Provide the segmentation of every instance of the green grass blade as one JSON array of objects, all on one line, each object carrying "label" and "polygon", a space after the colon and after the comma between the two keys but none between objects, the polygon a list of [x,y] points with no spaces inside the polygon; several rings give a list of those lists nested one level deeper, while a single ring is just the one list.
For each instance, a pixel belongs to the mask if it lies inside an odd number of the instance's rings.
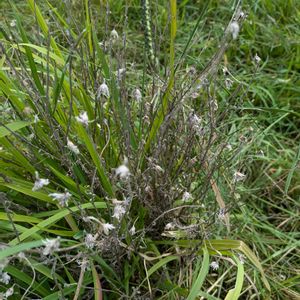
[{"label": "green grass blade", "polygon": [[209,267],[209,254],[206,248],[204,248],[203,251],[203,260],[201,268],[196,280],[193,285],[187,298],[187,300],[192,300],[196,299],[201,288],[208,273]]},{"label": "green grass blade", "polygon": [[294,161],[293,160],[292,166],[288,174],[288,175],[285,186],[285,193],[287,196],[289,189],[294,173],[300,160],[300,145],[299,143],[298,150],[298,151]]},{"label": "green grass blade", "polygon": [[[49,31],[48,25],[35,1],[36,0],[27,0],[28,3],[32,11],[32,12],[36,17],[38,23],[42,31],[45,35],[47,37],[48,37]],[[50,37],[50,43],[56,54],[60,57],[62,57],[62,55],[53,37]]]},{"label": "green grass blade", "polygon": [[[29,286],[32,282],[32,278],[25,273],[14,267],[10,265],[6,267],[5,270],[7,272],[12,276],[23,282]],[[48,295],[48,290],[42,285],[36,281],[34,282],[33,282],[31,291],[34,292],[36,291],[40,296],[44,297]]]},{"label": "green grass blade", "polygon": [[105,173],[105,171],[102,165],[98,154],[95,148],[95,146],[91,139],[82,125],[78,124],[78,131],[81,138],[83,139],[84,143],[88,150],[97,169],[102,184],[105,190],[108,194],[109,196],[113,196],[114,194],[111,184],[108,178]]},{"label": "green grass blade", "polygon": [[234,289],[230,290],[226,296],[225,300],[238,300],[239,296],[240,296],[243,285],[244,279],[244,266],[242,262],[241,264],[241,261],[235,257],[234,258],[238,267],[238,273],[237,271],[236,281]]},{"label": "green grass blade", "polygon": [[147,271],[147,274],[148,278],[152,275],[158,270],[162,267],[164,266],[171,261],[180,259],[177,257],[179,256],[168,256],[160,260]]},{"label": "green grass blade", "polygon": [[31,216],[15,214],[16,213],[11,214],[9,219],[6,213],[2,212],[0,212],[0,220],[10,220],[10,219],[14,222],[18,222],[33,223],[39,223],[41,220],[37,218]]},{"label": "green grass blade", "polygon": [[0,138],[1,138],[5,137],[9,135],[13,132],[15,132],[25,127],[26,127],[33,123],[32,122],[26,121],[16,121],[11,123],[4,125],[6,126],[0,126]]},{"label": "green grass blade", "polygon": [[[9,245],[17,245],[19,242],[24,240],[32,236],[32,234],[39,232],[57,222],[63,218],[67,217],[71,212],[75,212],[79,211],[79,207],[72,207],[68,209],[63,209],[54,215],[47,219],[42,221],[35,226],[34,226],[30,228],[26,231],[21,234],[18,239],[16,237],[14,240],[10,241]],[[97,208],[101,209],[106,208],[106,204],[103,202],[97,202],[93,203],[88,203],[81,205],[81,209],[93,209]]]},{"label": "green grass blade", "polygon": [[[25,46],[26,55],[31,71],[32,76],[37,88],[41,94],[41,95],[45,95],[45,91],[43,86],[39,78],[37,68],[34,61],[32,53],[30,48]],[[17,28],[19,29],[21,37],[23,41],[23,43],[29,43],[29,41],[26,34],[21,22],[20,15],[15,5],[10,1],[9,1],[11,6],[13,7],[15,17],[17,22]]]},{"label": "green grass blade", "polygon": [[91,264],[93,278],[94,286],[94,299],[97,300],[101,300],[103,299],[102,294],[102,290],[99,275],[93,263],[91,263],[92,265]]},{"label": "green grass blade", "polygon": [[23,243],[17,245],[9,244],[13,246],[12,247],[8,247],[2,250],[0,250],[0,261],[6,258],[7,257],[14,255],[23,251],[29,250],[30,249],[39,247],[43,245],[43,240],[37,240],[39,241],[34,241]]}]

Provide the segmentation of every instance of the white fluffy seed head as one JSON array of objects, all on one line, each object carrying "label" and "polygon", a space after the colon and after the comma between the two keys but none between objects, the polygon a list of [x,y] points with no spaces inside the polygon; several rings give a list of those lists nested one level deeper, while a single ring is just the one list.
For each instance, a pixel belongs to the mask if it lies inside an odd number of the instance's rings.
[{"label": "white fluffy seed head", "polygon": [[35,124],[39,122],[40,121],[38,116],[36,113],[34,116],[34,122]]},{"label": "white fluffy seed head", "polygon": [[49,179],[47,179],[39,178],[39,175],[37,171],[35,172],[36,180],[32,189],[32,191],[36,191],[40,189],[44,186],[48,185],[50,183]]},{"label": "white fluffy seed head", "polygon": [[134,225],[133,225],[129,231],[130,235],[134,235],[136,231],[136,229]]},{"label": "white fluffy seed head", "polygon": [[103,96],[107,98],[111,97],[110,96],[109,88],[108,87],[106,83],[105,84],[105,80],[100,86],[98,89],[97,94],[97,98],[101,98],[99,97]]},{"label": "white fluffy seed head", "polygon": [[229,26],[229,31],[232,35],[232,37],[234,40],[237,39],[239,33],[240,27],[238,23],[239,22],[233,21]]},{"label": "white fluffy seed head", "polygon": [[78,148],[73,142],[68,139],[67,142],[67,148],[73,152],[73,153],[77,154],[81,153],[80,152]]},{"label": "white fluffy seed head", "polygon": [[43,255],[47,256],[52,254],[59,249],[60,243],[60,239],[59,237],[55,239],[46,239],[44,242],[45,248],[43,250]]},{"label": "white fluffy seed head", "polygon": [[115,229],[115,226],[111,224],[107,223],[103,223],[102,226],[103,232],[107,235],[109,235],[109,232],[114,229]]},{"label": "white fluffy seed head", "polygon": [[118,219],[116,220],[120,221],[126,212],[125,208],[123,204],[117,204],[117,206],[116,204],[114,208],[114,212],[112,216],[112,217]]},{"label": "white fluffy seed head", "polygon": [[119,39],[119,35],[117,31],[114,29],[113,29],[110,34],[110,38],[114,41],[118,39]]},{"label": "white fluffy seed head", "polygon": [[254,59],[255,63],[258,64],[261,62],[261,58],[259,57],[257,53],[256,52]]},{"label": "white fluffy seed head", "polygon": [[72,195],[67,191],[64,193],[50,193],[48,196],[59,202],[59,204],[63,207],[67,207],[68,205],[68,201]]},{"label": "white fluffy seed head", "polygon": [[245,180],[246,176],[246,175],[240,172],[235,172],[233,176],[233,180],[235,183],[238,182]]},{"label": "white fluffy seed head", "polygon": [[184,193],[182,197],[183,202],[184,201],[188,201],[188,200],[192,199],[192,195],[188,192],[187,191],[185,192]]},{"label": "white fluffy seed head", "polygon": [[94,248],[96,243],[97,237],[96,235],[88,234],[87,234],[85,238],[85,244],[88,249],[92,249]]},{"label": "white fluffy seed head", "polygon": [[6,297],[3,299],[6,299],[14,294],[14,287],[13,286],[8,289],[6,291],[4,295]]},{"label": "white fluffy seed head", "polygon": [[141,91],[137,88],[133,91],[133,95],[132,93],[134,99],[138,102],[140,102],[142,99],[142,95]]},{"label": "white fluffy seed head", "polygon": [[211,262],[210,266],[214,271],[218,270],[219,266],[218,262],[214,261],[212,262]]},{"label": "white fluffy seed head", "polygon": [[76,116],[76,120],[80,123],[84,125],[84,126],[88,126],[89,121],[88,117],[87,112],[83,111],[85,112],[83,112],[78,116]]},{"label": "white fluffy seed head", "polygon": [[2,272],[0,275],[0,282],[4,283],[5,285],[9,284],[11,278],[10,275],[9,276],[7,272]]},{"label": "white fluffy seed head", "polygon": [[122,179],[126,179],[130,176],[130,172],[128,167],[124,164],[120,165],[115,171],[116,175],[120,177]]}]

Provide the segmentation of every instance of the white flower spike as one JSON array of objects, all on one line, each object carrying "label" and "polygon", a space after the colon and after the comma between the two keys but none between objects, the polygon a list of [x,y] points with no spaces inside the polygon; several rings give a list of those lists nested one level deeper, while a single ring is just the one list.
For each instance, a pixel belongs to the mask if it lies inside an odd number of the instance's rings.
[{"label": "white flower spike", "polygon": [[36,180],[32,189],[32,191],[36,191],[49,184],[50,183],[49,179],[47,179],[39,178],[39,174],[37,171],[35,172]]}]

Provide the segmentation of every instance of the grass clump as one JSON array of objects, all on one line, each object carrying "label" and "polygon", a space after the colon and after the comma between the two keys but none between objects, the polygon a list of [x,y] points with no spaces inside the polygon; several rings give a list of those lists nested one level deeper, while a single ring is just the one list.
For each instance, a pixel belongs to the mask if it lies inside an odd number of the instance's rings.
[{"label": "grass clump", "polygon": [[[245,45],[254,39],[250,21],[259,25],[259,14],[256,7],[248,7],[249,16],[237,5],[221,7],[222,17],[216,22],[214,1],[199,8],[200,14],[195,15],[195,3],[170,1],[165,3],[113,2],[38,2],[28,0],[26,5],[6,4],[12,20],[2,22],[0,49],[2,53],[0,76],[1,111],[0,130],[1,201],[0,224],[2,241],[0,256],[0,275],[2,298],[20,299],[239,299],[297,297],[298,276],[293,270],[284,273],[288,278],[280,279],[281,268],[277,266],[286,255],[290,266],[295,266],[298,260],[297,247],[297,215],[289,208],[296,203],[299,152],[292,142],[297,126],[292,117],[297,116],[293,100],[279,104],[269,90],[256,83],[266,72],[267,56],[263,49],[248,49]],[[291,90],[283,89],[281,95],[291,95]],[[276,202],[284,194],[285,203]],[[283,128],[287,128],[288,134],[282,136]],[[29,16],[23,21],[22,13]],[[246,41],[240,48],[239,41]],[[285,154],[278,157],[278,150]]]}]

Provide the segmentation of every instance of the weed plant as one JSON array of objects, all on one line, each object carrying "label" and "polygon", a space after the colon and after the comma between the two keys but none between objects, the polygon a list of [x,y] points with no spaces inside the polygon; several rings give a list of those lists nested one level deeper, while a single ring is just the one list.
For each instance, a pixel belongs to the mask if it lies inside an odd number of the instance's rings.
[{"label": "weed plant", "polygon": [[[299,152],[290,139],[299,139],[297,131],[299,113],[294,108],[294,85],[280,89],[277,81],[273,89],[256,84],[266,74],[272,74],[267,65],[268,51],[255,40],[253,30],[267,30],[256,20],[262,12],[256,5],[243,7],[234,1],[219,9],[218,2],[200,4],[196,1],[120,1],[41,1],[27,0],[25,4],[11,1],[3,6],[8,16],[1,21],[0,100],[1,109],[0,128],[0,208],[1,251],[0,256],[0,286],[2,299],[266,299],[285,299],[299,296],[296,286],[300,276],[296,269],[284,270],[279,265],[287,258],[286,266],[294,268],[299,261],[297,184]],[[296,56],[282,76],[292,73],[290,81],[300,67]],[[273,94],[277,91],[285,101],[278,104]],[[292,14],[288,3],[284,14]],[[265,0],[266,10],[274,6]],[[279,133],[286,130],[284,137]]]}]

